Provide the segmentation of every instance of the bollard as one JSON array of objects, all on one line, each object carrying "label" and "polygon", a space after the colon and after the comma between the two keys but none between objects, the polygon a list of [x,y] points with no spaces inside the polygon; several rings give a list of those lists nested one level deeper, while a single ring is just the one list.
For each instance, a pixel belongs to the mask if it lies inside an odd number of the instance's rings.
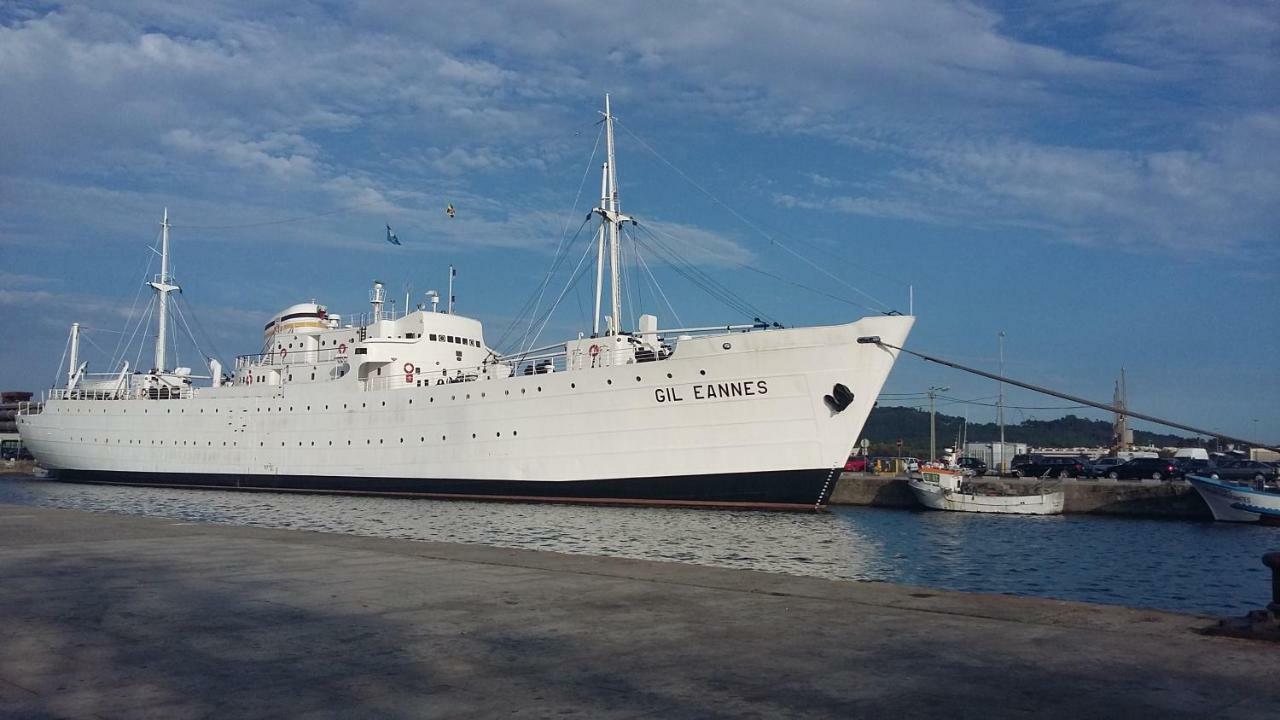
[{"label": "bollard", "polygon": [[1272,573],[1272,598],[1267,608],[1273,615],[1280,616],[1280,552],[1271,552],[1264,555],[1262,559],[1264,565],[1271,569]]}]

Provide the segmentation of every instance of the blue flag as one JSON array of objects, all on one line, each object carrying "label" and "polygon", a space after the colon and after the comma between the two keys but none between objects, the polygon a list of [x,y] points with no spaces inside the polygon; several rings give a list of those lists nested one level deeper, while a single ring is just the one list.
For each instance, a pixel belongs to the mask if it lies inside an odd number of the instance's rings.
[{"label": "blue flag", "polygon": [[389,224],[387,224],[386,229],[387,234],[385,239],[390,243],[396,245],[401,245],[400,241],[396,235],[392,230]]}]

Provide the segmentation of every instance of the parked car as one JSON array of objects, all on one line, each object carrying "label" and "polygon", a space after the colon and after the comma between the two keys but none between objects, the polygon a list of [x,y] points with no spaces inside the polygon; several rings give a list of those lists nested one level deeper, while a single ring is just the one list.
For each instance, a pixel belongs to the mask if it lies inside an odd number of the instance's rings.
[{"label": "parked car", "polygon": [[986,463],[979,458],[971,457],[960,457],[957,462],[958,466],[963,470],[976,476],[980,477],[985,475],[989,469]]},{"label": "parked car", "polygon": [[1042,457],[1013,465],[1010,472],[1015,477],[1052,477],[1063,478],[1084,476],[1086,473],[1084,464],[1077,458],[1067,457]]},{"label": "parked car", "polygon": [[6,448],[0,455],[0,459],[5,460],[32,460],[34,459],[30,452],[24,447]]},{"label": "parked car", "polygon": [[1112,457],[1101,457],[1087,464],[1086,469],[1089,476],[1097,478],[1106,476],[1110,470],[1119,465],[1123,464],[1128,461],[1124,458]]},{"label": "parked car", "polygon": [[847,460],[844,466],[844,471],[849,472],[866,472],[867,468],[868,460],[866,456],[850,456]]},{"label": "parked car", "polygon": [[1247,460],[1234,460],[1207,467],[1195,473],[1217,479],[1244,481],[1275,481],[1277,477],[1277,470],[1266,462]]},{"label": "parked car", "polygon": [[1135,458],[1129,461],[1114,467],[1106,473],[1108,478],[1115,479],[1128,479],[1149,478],[1159,480],[1168,480],[1182,477],[1182,473],[1171,460],[1162,458]]},{"label": "parked car", "polygon": [[1208,469],[1215,466],[1209,460],[1200,458],[1174,457],[1172,462],[1184,476],[1194,474],[1199,475],[1203,475],[1207,474]]}]

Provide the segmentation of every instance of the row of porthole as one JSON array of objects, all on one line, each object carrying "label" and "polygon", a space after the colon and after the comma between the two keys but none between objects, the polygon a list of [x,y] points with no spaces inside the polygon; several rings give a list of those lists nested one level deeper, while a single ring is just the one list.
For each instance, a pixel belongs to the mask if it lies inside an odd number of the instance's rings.
[{"label": "row of porthole", "polygon": [[[510,432],[512,437],[517,437],[519,432],[514,430]],[[494,437],[501,438],[503,433],[497,430]],[[190,446],[194,447],[198,446],[198,441],[190,441]],[[478,439],[478,433],[471,433],[471,439]],[[426,443],[426,436],[420,436],[420,443]],[[447,441],[447,435],[441,435],[441,441]],[[188,446],[188,441],[181,441],[181,446]],[[405,438],[400,436],[399,443],[403,445]],[[259,447],[265,447],[265,442],[260,440]],[[232,447],[238,446],[238,441],[232,441]],[[157,443],[161,446],[165,445],[165,441],[161,440]],[[304,447],[303,441],[299,441],[297,446]],[[371,439],[366,439],[366,445],[371,445]],[[212,447],[212,441],[207,441],[207,447]],[[315,447],[315,441],[310,441],[310,447]],[[79,442],[86,442],[83,436],[79,438]],[[149,443],[154,445],[158,442],[153,439]],[[379,445],[384,444],[384,439],[379,439]],[[351,446],[353,441],[348,440],[346,445]],[[228,442],[223,441],[221,446],[226,447]],[[287,443],[282,440],[281,447],[285,447]],[[128,444],[133,445],[135,440],[129,440]],[[333,441],[328,441],[328,446],[333,446]],[[92,442],[97,443],[99,439],[93,438]],[[173,441],[174,446],[178,446],[178,441]],[[117,444],[121,443],[121,439],[116,439]],[[105,443],[109,444],[111,440],[107,439]],[[141,439],[136,444],[141,445]]]},{"label": "row of porthole", "polygon": [[[282,405],[276,407],[277,412],[285,412]],[[570,382],[570,389],[576,389],[576,382]],[[643,380],[641,376],[636,376],[636,382],[642,382]],[[542,392],[542,386],[536,386],[536,392]],[[480,396],[482,398],[487,397],[487,393],[481,391]],[[455,395],[450,396],[451,401],[457,401],[457,396]],[[469,393],[463,397],[468,400],[471,399],[471,394]],[[611,385],[613,379],[606,379],[606,384]],[[699,370],[700,375],[705,376],[706,370]],[[521,388],[521,394],[525,394],[528,390],[525,388]],[[510,390],[504,390],[504,395],[510,396]],[[672,380],[673,374],[667,373],[667,378]],[[434,402],[434,396],[430,396],[428,402]],[[364,408],[367,407],[367,404],[362,402],[360,407]],[[342,409],[348,409],[348,404],[344,403]],[[408,404],[413,405],[413,399],[409,398]],[[381,406],[386,407],[386,401],[381,401]],[[289,413],[294,411],[293,406],[289,406]],[[310,412],[311,406],[307,405],[305,410]],[[180,408],[180,413],[185,413],[185,408]],[[171,408],[167,408],[166,414],[171,413]],[[262,408],[258,407],[256,410],[261,413]],[[219,408],[214,408],[215,413],[219,412]],[[329,406],[325,404],[324,409],[328,410]],[[271,412],[271,408],[267,407],[267,412]],[[148,409],[144,409],[144,414],[148,413]],[[204,413],[204,409],[200,409],[200,413]],[[78,407],[75,412],[81,412]],[[126,408],[123,413],[128,413]],[[107,409],[103,409],[104,414]]]}]

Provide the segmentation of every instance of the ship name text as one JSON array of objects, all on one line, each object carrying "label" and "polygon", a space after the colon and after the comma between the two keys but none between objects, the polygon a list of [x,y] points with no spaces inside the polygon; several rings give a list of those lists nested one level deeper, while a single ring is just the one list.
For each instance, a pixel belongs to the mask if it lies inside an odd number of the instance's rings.
[{"label": "ship name text", "polygon": [[695,384],[684,388],[670,387],[656,388],[653,393],[657,403],[680,402],[687,399],[698,400],[738,397],[744,397],[764,395],[768,393],[767,380],[747,380],[718,383]]}]

